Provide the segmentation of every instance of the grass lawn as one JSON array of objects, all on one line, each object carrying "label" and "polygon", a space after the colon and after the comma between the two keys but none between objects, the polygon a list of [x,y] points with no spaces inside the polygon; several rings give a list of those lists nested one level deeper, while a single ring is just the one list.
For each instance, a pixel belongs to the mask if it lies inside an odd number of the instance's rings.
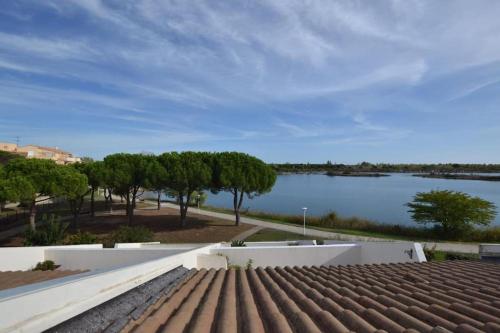
[{"label": "grass lawn", "polygon": [[[442,242],[453,243],[454,241],[433,239],[418,237],[403,236],[394,234],[350,229],[344,229],[321,227],[308,225],[307,228],[312,229],[342,234],[378,238],[392,240],[414,241],[421,242]],[[297,224],[292,223],[279,219],[263,216],[258,212],[248,212],[246,213],[241,213],[241,216],[252,218],[268,222],[276,223],[293,226],[302,226]],[[216,207],[208,206],[204,206],[200,209],[204,210],[224,213],[233,214],[232,210]],[[464,241],[456,241],[456,243],[468,243]],[[469,242],[473,244],[478,242]]]},{"label": "grass lawn", "polygon": [[261,230],[245,239],[245,241],[249,242],[270,241],[281,241],[302,240],[323,240],[323,238],[316,237],[312,236],[304,236],[299,234],[273,229],[267,228]]}]

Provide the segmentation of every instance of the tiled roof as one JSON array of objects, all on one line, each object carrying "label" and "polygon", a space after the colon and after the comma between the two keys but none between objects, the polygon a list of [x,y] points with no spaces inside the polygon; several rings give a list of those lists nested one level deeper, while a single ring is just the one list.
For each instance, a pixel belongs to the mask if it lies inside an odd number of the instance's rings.
[{"label": "tiled roof", "polygon": [[150,305],[155,303],[163,295],[170,292],[175,286],[188,276],[189,270],[183,267],[179,267],[166,273],[108,301],[95,307],[52,328],[46,331],[46,333],[65,333],[69,332],[74,333],[80,332],[91,333],[96,332],[117,333],[132,320],[139,318]]},{"label": "tiled roof", "polygon": [[59,278],[84,272],[79,270],[56,270],[52,271],[10,271],[0,272],[0,290],[8,289],[30,284],[44,281]]},{"label": "tiled roof", "polygon": [[56,147],[48,147],[36,145],[27,145],[23,147],[20,148],[29,147],[33,147],[37,148],[41,150],[49,151],[54,153],[65,154],[69,155],[72,154],[68,152],[60,149]]},{"label": "tiled roof", "polygon": [[437,263],[418,263],[342,266],[263,268],[244,270],[197,270],[170,294],[163,296],[139,318],[129,323],[124,332],[314,332],[500,332],[500,265],[475,261],[449,261]]}]

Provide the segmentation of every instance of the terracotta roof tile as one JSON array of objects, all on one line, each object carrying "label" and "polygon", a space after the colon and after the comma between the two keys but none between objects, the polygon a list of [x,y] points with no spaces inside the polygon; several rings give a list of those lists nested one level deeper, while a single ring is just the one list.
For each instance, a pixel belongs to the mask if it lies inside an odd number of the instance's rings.
[{"label": "terracotta roof tile", "polygon": [[318,267],[292,267],[262,268],[243,270],[198,270],[169,296],[161,298],[142,317],[128,324],[124,332],[332,332],[399,332],[403,333],[422,332],[436,333],[453,332],[500,332],[500,265],[481,262],[450,261],[437,263],[392,264]]}]

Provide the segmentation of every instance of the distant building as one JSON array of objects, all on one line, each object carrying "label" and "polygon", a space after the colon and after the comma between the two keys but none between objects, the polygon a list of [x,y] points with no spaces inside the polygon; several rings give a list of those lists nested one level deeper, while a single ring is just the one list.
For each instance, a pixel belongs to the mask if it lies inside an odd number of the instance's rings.
[{"label": "distant building", "polygon": [[81,159],[68,152],[62,150],[57,147],[46,147],[34,145],[18,146],[17,144],[11,143],[0,142],[0,150],[17,154],[25,156],[26,158],[30,158],[49,159],[54,161],[58,164],[62,165],[75,163],[81,161]]}]

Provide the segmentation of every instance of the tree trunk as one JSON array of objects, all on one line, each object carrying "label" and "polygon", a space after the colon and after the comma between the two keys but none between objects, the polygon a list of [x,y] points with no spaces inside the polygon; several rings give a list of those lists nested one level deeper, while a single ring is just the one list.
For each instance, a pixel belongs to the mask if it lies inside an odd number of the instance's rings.
[{"label": "tree trunk", "polygon": [[34,199],[31,203],[30,210],[29,218],[30,226],[31,230],[34,231],[36,230],[36,226],[35,222],[36,218],[36,202]]},{"label": "tree trunk", "polygon": [[240,210],[243,200],[243,198],[244,192],[240,191],[239,195],[240,195],[238,198],[238,190],[239,189],[235,188],[233,190],[233,207],[235,215],[235,225],[238,226],[239,226],[240,220]]},{"label": "tree trunk", "polygon": [[157,210],[160,210],[161,206],[161,191],[158,191],[157,196]]},{"label": "tree trunk", "polygon": [[132,213],[133,211],[136,207],[136,200],[137,196],[138,188],[133,188],[132,199]]},{"label": "tree trunk", "polygon": [[233,208],[235,215],[235,225],[237,226],[239,225],[240,217],[238,206],[238,190],[239,189],[235,188],[233,190]]},{"label": "tree trunk", "polygon": [[82,196],[81,198],[75,201],[74,221],[74,225],[77,230],[79,226],[79,218],[81,211],[82,206],[84,201],[84,199]]},{"label": "tree trunk", "polygon": [[181,227],[185,227],[186,225],[186,220],[188,208],[189,206],[190,195],[189,192],[186,196],[186,201],[184,201],[184,197],[183,195],[179,195],[180,208],[181,220]]},{"label": "tree trunk", "polygon": [[90,205],[90,216],[93,218],[95,215],[95,208],[94,203],[95,197],[94,199],[95,194],[95,190],[92,186],[91,192]]},{"label": "tree trunk", "polygon": [[104,188],[104,192],[103,193],[105,200],[104,206],[105,210],[108,210],[109,206],[108,208],[108,199],[107,190],[108,189]]},{"label": "tree trunk", "polygon": [[109,188],[107,189],[109,201],[109,212],[112,213],[113,211],[113,205],[112,190]]},{"label": "tree trunk", "polygon": [[128,217],[128,224],[131,225],[132,223],[132,218],[133,210],[131,202],[130,194],[131,193],[127,192],[126,197],[126,214]]},{"label": "tree trunk", "polygon": [[185,222],[184,205],[184,200],[183,195],[179,194],[178,198],[179,198],[180,216],[181,227],[183,227],[185,226]]}]

